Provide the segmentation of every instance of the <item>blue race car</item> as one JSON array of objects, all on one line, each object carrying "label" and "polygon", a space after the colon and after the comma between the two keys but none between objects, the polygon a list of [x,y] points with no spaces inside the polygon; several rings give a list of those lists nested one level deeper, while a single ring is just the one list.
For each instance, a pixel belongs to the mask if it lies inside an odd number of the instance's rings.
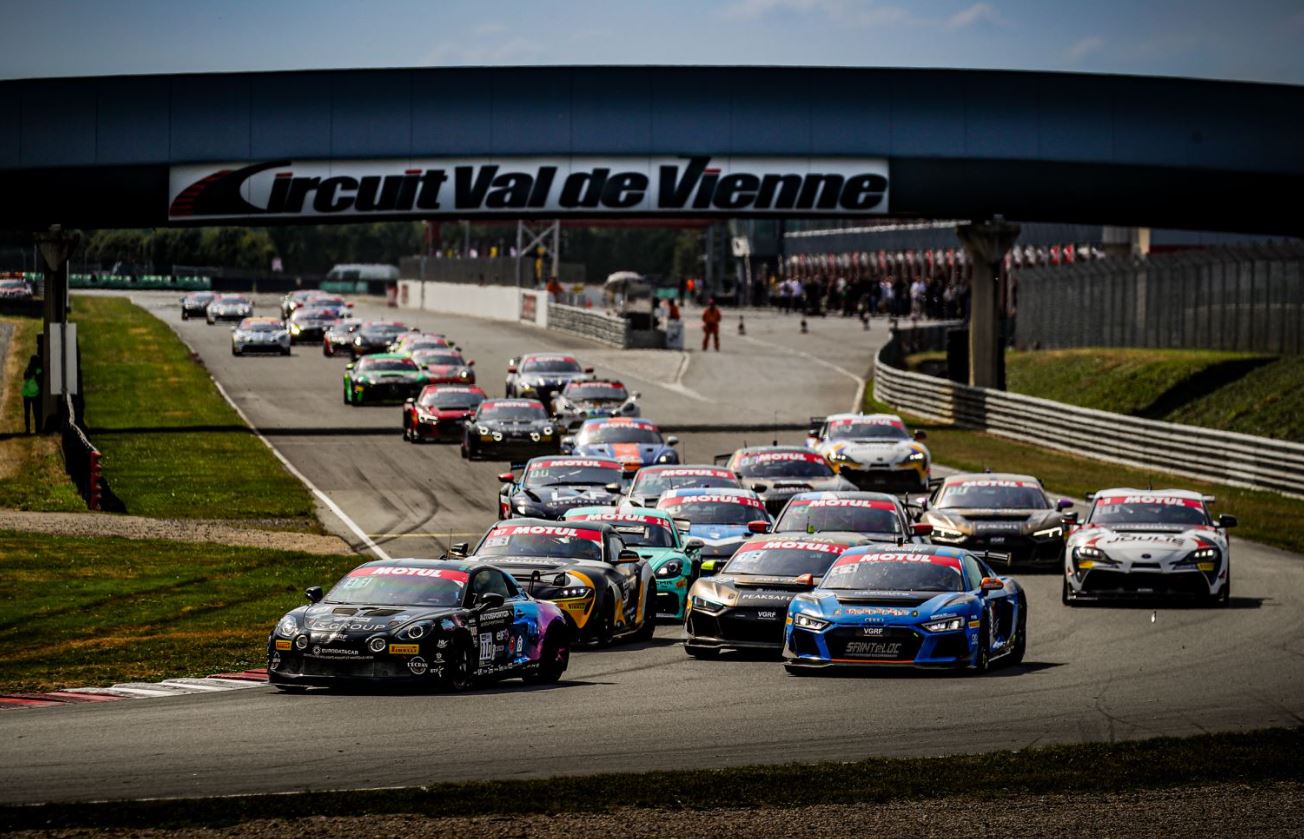
[{"label": "blue race car", "polygon": [[980,674],[996,663],[1021,663],[1027,646],[1026,595],[1012,578],[996,576],[983,557],[960,549],[923,545],[867,545],[844,551],[814,590],[796,595],[790,605],[786,622],[784,647],[785,667],[791,675],[803,675],[822,668],[889,665],[927,668],[967,668]]},{"label": "blue race car", "polygon": [[584,422],[575,435],[561,438],[562,453],[594,457],[610,458],[622,462],[627,479],[643,466],[654,464],[679,464],[679,454],[674,448],[679,442],[676,436],[663,437],[655,424],[639,418],[618,417],[593,419]]},{"label": "blue race car", "polygon": [[688,536],[702,541],[699,570],[702,576],[708,576],[719,571],[745,541],[754,535],[769,532],[774,521],[766,510],[764,503],[753,490],[728,488],[682,488],[663,492],[655,508],[670,514],[675,520],[688,524]]}]

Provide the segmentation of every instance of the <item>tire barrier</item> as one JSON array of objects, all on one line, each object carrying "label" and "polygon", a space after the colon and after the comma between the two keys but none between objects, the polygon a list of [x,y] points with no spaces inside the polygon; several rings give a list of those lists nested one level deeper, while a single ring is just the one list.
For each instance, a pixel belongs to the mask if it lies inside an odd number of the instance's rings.
[{"label": "tire barrier", "polygon": [[629,346],[628,322],[624,318],[614,317],[587,309],[554,303],[549,303],[548,308],[548,329],[567,332],[589,338],[614,347],[625,348]]},{"label": "tire barrier", "polygon": [[1023,395],[973,387],[901,369],[904,357],[913,352],[944,348],[946,327],[930,326],[921,329],[897,329],[874,360],[873,397],[907,413],[1051,449],[1141,469],[1152,469],[1202,480],[1304,497],[1304,444],[1135,417],[1079,407]]}]

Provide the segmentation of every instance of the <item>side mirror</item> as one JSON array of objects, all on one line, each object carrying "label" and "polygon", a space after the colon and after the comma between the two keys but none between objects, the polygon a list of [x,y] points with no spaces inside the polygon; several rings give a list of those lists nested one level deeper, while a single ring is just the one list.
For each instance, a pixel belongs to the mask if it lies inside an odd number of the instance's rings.
[{"label": "side mirror", "polygon": [[641,398],[641,393],[638,391],[632,391],[630,395],[633,399],[637,399]]},{"label": "side mirror", "polygon": [[808,573],[797,576],[794,581],[796,584],[810,587],[814,587],[815,583],[814,576]]},{"label": "side mirror", "polygon": [[505,601],[504,595],[494,592],[489,592],[479,596],[476,603],[477,610],[485,610],[502,606]]},{"label": "side mirror", "polygon": [[325,597],[320,586],[313,586],[305,589],[305,596],[309,601],[311,603],[315,604],[321,601]]},{"label": "side mirror", "polygon": [[768,521],[761,520],[748,521],[747,528],[750,533],[759,534],[769,533],[770,525]]},{"label": "side mirror", "polygon": [[1093,502],[1094,500],[1095,493],[1089,492],[1084,494],[1084,500],[1089,503]]},{"label": "side mirror", "polygon": [[642,558],[636,551],[629,549],[623,549],[619,551],[616,561],[612,564],[626,564],[639,562]]},{"label": "side mirror", "polygon": [[676,436],[672,435],[665,438],[666,445],[673,447],[678,445],[680,439]]},{"label": "side mirror", "polygon": [[592,367],[585,367],[583,370],[584,373],[589,374],[593,374],[594,372],[594,368]]},{"label": "side mirror", "polygon": [[915,523],[910,526],[911,535],[920,536],[928,536],[932,534],[933,530],[933,525],[926,523]]},{"label": "side mirror", "polygon": [[720,560],[710,559],[701,562],[699,569],[701,576],[710,576],[716,574],[719,569],[723,567]]},{"label": "side mirror", "polygon": [[497,478],[499,482],[505,484],[514,482],[514,476],[512,472],[506,472],[498,474]]},{"label": "side mirror", "polygon": [[566,435],[561,438],[560,443],[561,447],[573,447],[575,442],[575,437],[572,435]]},{"label": "side mirror", "polygon": [[1238,520],[1235,515],[1227,514],[1223,514],[1219,516],[1217,523],[1219,527],[1224,529],[1236,527],[1238,524]]},{"label": "side mirror", "polygon": [[980,584],[980,591],[984,593],[992,591],[996,591],[1003,590],[1005,586],[1003,582],[999,578],[989,577],[984,577]]},{"label": "side mirror", "polygon": [[618,482],[612,482],[604,485],[604,490],[612,494],[619,494],[621,491],[621,484]]},{"label": "side mirror", "polygon": [[1067,511],[1061,517],[1061,524],[1067,526],[1076,525],[1079,521],[1079,513],[1076,511]]},{"label": "side mirror", "polygon": [[1060,498],[1056,503],[1056,509],[1062,511],[1072,507],[1074,502],[1070,499],[1066,498]]},{"label": "side mirror", "polygon": [[465,542],[451,544],[449,551],[449,556],[466,557],[469,553],[469,543]]},{"label": "side mirror", "polygon": [[927,433],[922,430],[916,430],[913,435],[915,440],[920,441],[927,439]]},{"label": "side mirror", "polygon": [[407,405],[414,405],[415,403],[415,398],[409,398],[407,399],[406,399],[404,404]]},{"label": "side mirror", "polygon": [[757,493],[762,493],[766,492],[769,488],[767,484],[760,482],[756,483],[753,483],[750,488]]},{"label": "side mirror", "polygon": [[699,553],[705,545],[703,540],[696,538],[690,538],[684,542],[683,547],[685,553]]},{"label": "side mirror", "polygon": [[514,374],[518,371],[516,365],[509,365],[506,371],[510,374]]}]

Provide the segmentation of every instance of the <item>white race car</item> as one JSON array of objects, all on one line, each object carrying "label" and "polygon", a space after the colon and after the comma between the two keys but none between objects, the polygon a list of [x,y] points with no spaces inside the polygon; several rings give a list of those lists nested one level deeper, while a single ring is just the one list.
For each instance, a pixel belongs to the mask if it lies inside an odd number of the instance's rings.
[{"label": "white race car", "polygon": [[1085,519],[1079,522],[1075,512],[1064,516],[1071,529],[1066,545],[1062,601],[1067,604],[1085,600],[1120,598],[1132,599],[1187,598],[1223,606],[1229,602],[1231,587],[1228,529],[1236,525],[1236,517],[1224,514],[1214,519],[1207,508],[1214,498],[1187,490],[1118,488],[1099,491],[1086,498],[1093,504]]},{"label": "white race car", "polygon": [[232,328],[232,354],[238,356],[253,352],[263,352],[291,355],[291,337],[285,323],[275,317],[249,317],[242,320],[237,326]]},{"label": "white race car", "polygon": [[921,441],[927,436],[921,431],[910,434],[901,418],[895,415],[847,413],[811,419],[806,445],[823,455],[835,471],[860,489],[893,492],[926,492],[932,457]]}]

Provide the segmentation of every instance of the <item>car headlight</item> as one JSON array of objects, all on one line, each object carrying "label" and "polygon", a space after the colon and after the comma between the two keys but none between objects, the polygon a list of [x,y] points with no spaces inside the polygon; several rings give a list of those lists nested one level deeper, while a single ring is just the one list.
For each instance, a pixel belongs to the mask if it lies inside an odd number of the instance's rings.
[{"label": "car headlight", "polygon": [[493,432],[492,437],[495,442],[499,442],[503,440],[503,434],[500,432]]},{"label": "car headlight", "polygon": [[1219,549],[1215,547],[1206,547],[1194,551],[1175,565],[1186,567],[1194,565],[1201,571],[1206,572],[1215,571],[1221,554]]},{"label": "car headlight", "polygon": [[363,344],[363,339],[359,336],[354,339],[354,345],[361,347]]},{"label": "car headlight", "polygon": [[388,643],[385,637],[380,636],[369,639],[367,646],[370,651],[377,654],[384,652]]},{"label": "car headlight", "polygon": [[1072,553],[1076,566],[1081,570],[1088,570],[1098,565],[1117,565],[1118,563],[1108,557],[1098,548],[1086,545],[1075,548]]},{"label": "car headlight", "polygon": [[521,514],[525,514],[529,512],[531,508],[529,504],[525,502],[519,502],[515,505],[516,507],[516,511]]},{"label": "car headlight", "polygon": [[531,432],[530,436],[532,441],[537,442],[540,440],[540,432]]},{"label": "car headlight", "polygon": [[298,335],[301,331],[301,327],[299,324],[295,324],[290,327],[290,333]]},{"label": "car headlight", "polygon": [[667,562],[656,570],[656,577],[661,578],[669,578],[679,576],[682,572],[683,566],[681,560],[675,559]]},{"label": "car headlight", "polygon": [[546,426],[541,432],[544,437],[551,437],[554,433],[554,428],[551,426]]},{"label": "car headlight", "polygon": [[932,539],[942,542],[959,542],[964,540],[965,536],[962,532],[956,529],[942,526],[934,525],[932,533],[930,534]]},{"label": "car headlight", "polygon": [[1057,539],[1062,537],[1063,533],[1063,526],[1055,526],[1037,531],[1032,534],[1035,539]]},{"label": "car headlight", "polygon": [[573,586],[564,588],[557,592],[554,599],[580,599],[589,597],[593,595],[593,589],[583,586]]},{"label": "car headlight", "polygon": [[822,630],[829,626],[831,622],[817,618],[804,613],[797,613],[793,619],[793,625],[800,628],[817,632]]},{"label": "car headlight", "polygon": [[657,457],[657,463],[670,463],[674,461],[674,454],[671,452],[666,452]]},{"label": "car headlight", "polygon": [[709,614],[718,614],[728,608],[728,604],[723,603],[716,600],[707,598],[698,595],[690,598],[693,609],[705,612]]},{"label": "car headlight", "polygon": [[276,634],[289,638],[294,637],[299,631],[299,627],[297,621],[292,616],[285,616],[278,624],[276,630]]},{"label": "car headlight", "polygon": [[923,452],[917,452],[912,453],[906,458],[906,462],[914,463],[919,462],[925,462],[927,459],[927,455]]},{"label": "car headlight", "polygon": [[828,456],[828,461],[835,463],[851,463],[856,461],[851,456],[843,452],[839,452]]},{"label": "car headlight", "polygon": [[921,623],[920,626],[926,631],[935,633],[940,632],[946,632],[959,630],[964,627],[966,620],[964,616],[956,615],[950,615]]},{"label": "car headlight", "polygon": [[402,630],[398,633],[399,637],[414,641],[419,640],[429,634],[434,626],[429,622],[422,621],[410,625]]}]

